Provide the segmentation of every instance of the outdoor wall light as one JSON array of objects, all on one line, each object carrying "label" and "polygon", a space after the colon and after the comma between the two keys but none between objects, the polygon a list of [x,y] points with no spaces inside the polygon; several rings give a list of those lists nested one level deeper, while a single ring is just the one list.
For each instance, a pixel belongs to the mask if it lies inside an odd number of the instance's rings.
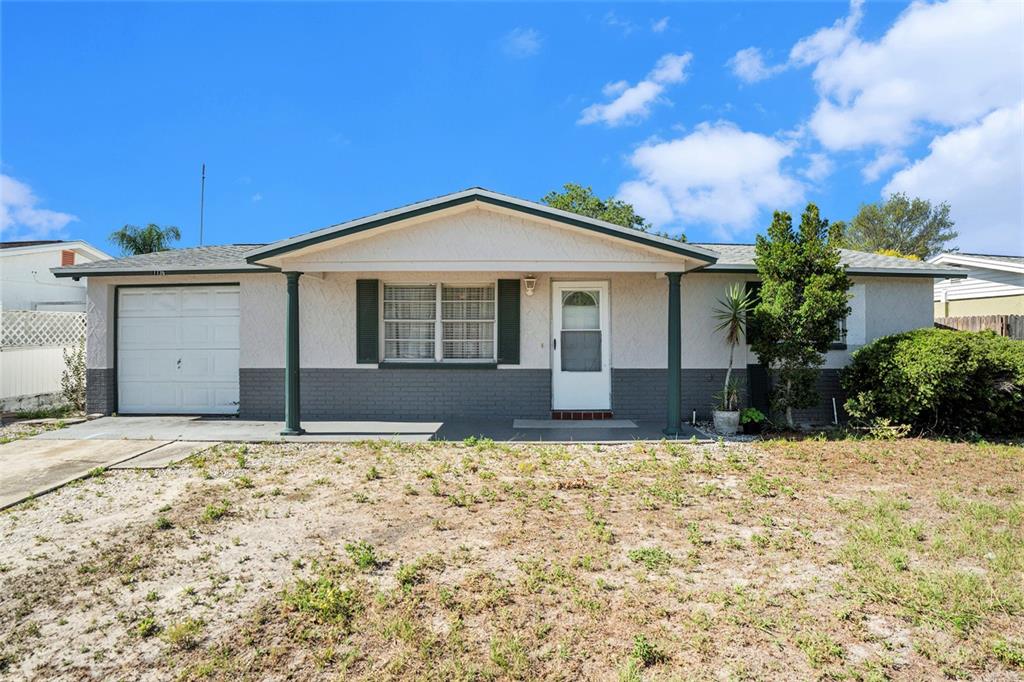
[{"label": "outdoor wall light", "polygon": [[532,275],[527,275],[523,280],[525,287],[525,291],[527,296],[532,296],[534,293],[537,281],[536,277]]}]

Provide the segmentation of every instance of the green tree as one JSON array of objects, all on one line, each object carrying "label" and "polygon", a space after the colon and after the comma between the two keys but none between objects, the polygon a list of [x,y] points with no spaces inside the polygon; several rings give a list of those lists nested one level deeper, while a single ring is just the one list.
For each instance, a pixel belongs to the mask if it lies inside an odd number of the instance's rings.
[{"label": "green tree", "polygon": [[755,263],[762,282],[759,301],[753,312],[758,332],[749,339],[762,364],[774,373],[773,403],[776,410],[784,412],[788,426],[794,429],[793,409],[812,407],[819,399],[815,389],[816,377],[842,320],[849,315],[848,291],[852,283],[840,261],[838,245],[841,235],[839,227],[820,217],[818,207],[809,203],[802,215],[799,230],[794,230],[791,217],[787,212],[776,211],[766,237],[758,234],[755,249]]},{"label": "green tree", "polygon": [[908,256],[914,256],[923,260],[949,249],[946,244],[958,236],[950,216],[950,207],[948,203],[941,203],[934,207],[930,201],[918,198],[909,199],[905,194],[898,193],[890,196],[882,202],[861,205],[857,214],[849,224],[844,226],[843,246],[853,249],[871,252],[889,251]]},{"label": "green tree", "polygon": [[[552,207],[612,223],[625,227],[647,232],[651,229],[650,223],[644,218],[636,213],[635,209],[630,203],[611,197],[604,199],[597,197],[590,186],[585,187],[572,183],[566,183],[563,187],[563,191],[552,191],[543,197],[542,201]],[[652,232],[658,235],[686,242],[685,234],[674,237],[663,232]]]},{"label": "green tree", "polygon": [[179,228],[174,226],[161,227],[155,224],[149,224],[144,227],[127,225],[111,234],[109,238],[111,242],[119,247],[125,255],[134,255],[157,252],[172,249],[171,242],[179,240],[181,236]]}]

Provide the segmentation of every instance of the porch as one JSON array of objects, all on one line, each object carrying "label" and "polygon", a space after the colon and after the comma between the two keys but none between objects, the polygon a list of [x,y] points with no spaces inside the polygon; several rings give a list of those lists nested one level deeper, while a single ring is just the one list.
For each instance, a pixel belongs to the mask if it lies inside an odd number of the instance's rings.
[{"label": "porch", "polygon": [[[664,415],[656,437],[691,437],[683,426],[681,272],[636,272],[446,273],[322,273],[285,270],[283,370],[244,368],[240,371],[242,418],[284,417],[283,437],[303,436],[305,421],[368,420],[427,421],[457,425],[440,437],[460,440],[474,434],[465,424],[485,424],[503,440],[649,440],[652,421]],[[347,327],[355,342],[356,363],[337,368],[321,362],[310,368],[302,326],[340,290],[355,291],[354,305],[334,329]],[[615,416],[635,419],[634,433],[618,439],[611,424],[576,424],[571,419],[601,419]],[[545,429],[518,429],[514,422],[516,417],[561,420]],[[315,320],[314,347],[324,348],[324,326]],[[312,308],[304,299],[311,294],[316,299]]]}]

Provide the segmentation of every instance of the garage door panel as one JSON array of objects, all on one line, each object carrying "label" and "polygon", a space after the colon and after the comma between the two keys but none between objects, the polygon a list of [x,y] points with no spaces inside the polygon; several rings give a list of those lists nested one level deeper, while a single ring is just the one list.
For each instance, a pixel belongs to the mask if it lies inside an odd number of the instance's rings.
[{"label": "garage door panel", "polygon": [[201,381],[204,379],[213,379],[212,374],[213,362],[208,353],[200,352],[182,351],[181,356],[181,364],[177,372],[179,381]]},{"label": "garage door panel", "polygon": [[201,314],[205,314],[209,312],[213,296],[212,292],[206,289],[196,289],[192,291],[182,291],[181,298],[181,310],[184,315]]},{"label": "garage door panel", "polygon": [[239,321],[237,317],[210,317],[181,319],[181,346],[185,348],[222,348],[227,349],[239,347]]},{"label": "garage door panel", "polygon": [[230,381],[235,383],[237,389],[237,379],[240,353],[236,350],[223,350],[211,353],[212,364],[209,377],[213,381],[226,382]]},{"label": "garage door panel", "polygon": [[237,385],[224,384],[219,386],[214,386],[214,395],[213,399],[216,407],[230,411],[237,411],[239,403],[239,390]]},{"label": "garage door panel", "polygon": [[212,405],[217,409],[236,411],[237,409],[239,391],[236,384],[226,383],[212,383],[208,382],[200,384],[181,384],[181,397],[182,405],[186,410],[197,411],[205,406]]},{"label": "garage door panel", "polygon": [[231,289],[227,289],[217,290],[214,295],[214,299],[212,303],[214,312],[218,314],[235,312],[236,316],[240,308],[239,299],[240,301],[240,293],[237,288]]},{"label": "garage door panel", "polygon": [[159,318],[126,318],[119,318],[118,347],[130,349],[139,348],[177,348],[180,344],[179,322],[175,319]]},{"label": "garage door panel", "polygon": [[118,370],[119,410],[123,413],[237,413],[238,403],[239,329],[238,286],[212,285],[196,287],[127,288],[120,290],[118,305]]},{"label": "garage door panel", "polygon": [[119,383],[119,400],[133,407],[128,413],[153,412],[151,413],[179,411],[179,388],[176,384],[167,382],[154,382],[150,381],[140,382],[129,381]]},{"label": "garage door panel", "polygon": [[143,381],[148,380],[173,381],[177,368],[178,351],[156,350],[126,350],[120,352],[118,358],[118,369],[120,381]]},{"label": "garage door panel", "polygon": [[153,305],[151,301],[151,297],[147,290],[135,289],[125,289],[120,291],[118,306],[120,314],[133,315],[150,315],[155,314]]},{"label": "garage door panel", "polygon": [[215,347],[222,348],[239,348],[240,344],[239,325],[237,319],[232,322],[227,320],[219,321],[212,326],[212,337],[211,342]]}]

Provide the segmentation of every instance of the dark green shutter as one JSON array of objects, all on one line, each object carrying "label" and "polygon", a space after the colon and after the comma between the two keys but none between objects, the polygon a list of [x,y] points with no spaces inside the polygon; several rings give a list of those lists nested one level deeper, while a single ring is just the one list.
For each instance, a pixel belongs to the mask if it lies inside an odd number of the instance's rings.
[{"label": "dark green shutter", "polygon": [[762,364],[747,364],[747,384],[748,400],[750,405],[760,410],[767,415],[771,414],[770,405],[770,383],[767,369]]},{"label": "dark green shutter", "polygon": [[356,283],[357,292],[356,307],[357,363],[377,363],[379,359],[379,281],[375,279],[359,279]]},{"label": "dark green shutter", "polygon": [[500,279],[498,283],[497,297],[498,333],[497,362],[501,364],[520,364],[520,279]]}]

